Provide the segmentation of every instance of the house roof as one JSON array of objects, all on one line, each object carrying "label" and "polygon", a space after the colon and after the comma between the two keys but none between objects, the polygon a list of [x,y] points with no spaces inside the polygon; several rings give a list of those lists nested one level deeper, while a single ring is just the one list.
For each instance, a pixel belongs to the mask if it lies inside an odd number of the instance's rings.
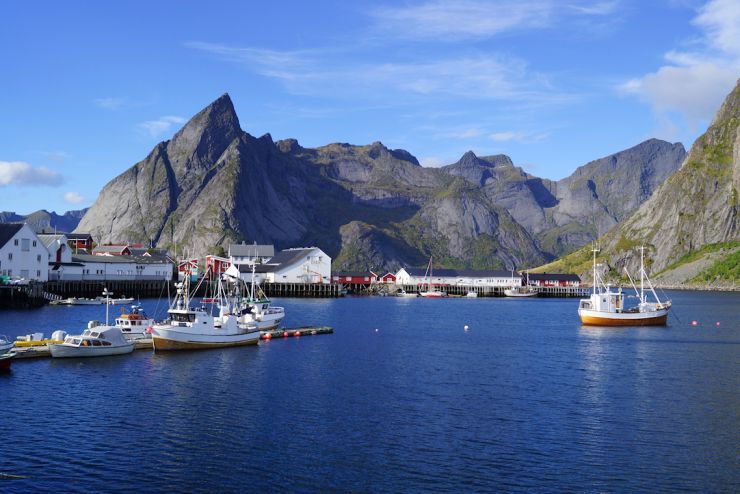
[{"label": "house roof", "polygon": [[[512,272],[503,270],[484,270],[462,269],[433,269],[433,277],[447,277],[452,278],[456,277],[479,278],[508,278],[512,277]],[[409,275],[417,277],[424,277],[427,273],[427,268],[404,268]],[[519,273],[514,273],[514,277],[519,277]]]},{"label": "house roof", "polygon": [[19,223],[12,224],[6,223],[0,223],[0,248],[4,246],[23,226],[23,224]]},{"label": "house roof", "polygon": [[573,281],[580,282],[581,278],[575,274],[546,273],[532,273],[527,275],[529,280],[538,281]]},{"label": "house roof", "polygon": [[[307,256],[317,250],[317,248],[305,248],[287,249],[280,252],[270,259],[269,263],[261,264],[256,264],[255,269],[255,273],[265,273],[277,271],[283,267],[295,264],[302,260]],[[239,268],[241,272],[250,273],[252,269],[251,265],[241,265]]]},{"label": "house roof", "polygon": [[373,273],[368,271],[369,272],[347,272],[333,273],[333,276],[346,277],[368,277],[377,276]]},{"label": "house roof", "polygon": [[65,233],[65,234],[69,240],[87,240],[92,239],[92,237],[90,233]]},{"label": "house roof", "polygon": [[94,254],[96,252],[112,253],[121,252],[126,249],[131,250],[128,245],[99,245],[93,250]]},{"label": "house roof", "polygon": [[72,254],[72,262],[91,263],[131,264],[160,264],[167,263],[171,264],[171,260],[156,257],[142,256],[117,256],[113,255],[109,256],[102,256],[87,254]]},{"label": "house roof", "polygon": [[274,245],[241,244],[231,244],[228,250],[229,256],[238,257],[271,257],[275,255]]},{"label": "house roof", "polygon": [[41,241],[47,248],[53,243],[58,240],[58,241],[63,242],[63,240],[67,236],[64,234],[37,234],[37,236]]}]

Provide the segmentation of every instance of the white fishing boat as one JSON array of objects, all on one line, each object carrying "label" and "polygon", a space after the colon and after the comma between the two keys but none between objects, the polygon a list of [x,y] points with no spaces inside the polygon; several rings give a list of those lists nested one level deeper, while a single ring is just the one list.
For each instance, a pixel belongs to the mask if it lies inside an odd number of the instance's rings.
[{"label": "white fishing boat", "polygon": [[177,296],[168,312],[169,320],[151,327],[151,333],[154,350],[159,351],[203,349],[234,346],[256,345],[260,337],[260,332],[254,323],[240,323],[238,319],[237,308],[223,296],[223,292],[219,288],[219,304],[212,304],[212,311],[215,305],[218,311],[218,315],[214,316],[206,311],[206,306],[190,308],[189,277],[186,277],[185,282],[177,284]]},{"label": "white fishing boat", "polygon": [[[425,276],[426,283],[422,283],[422,287],[418,295],[425,298],[442,298],[447,296],[446,292],[433,288],[433,265],[432,258],[430,255],[430,258]],[[426,289],[423,288],[426,286]]]},{"label": "white fishing boat", "polygon": [[126,339],[120,329],[114,326],[98,326],[86,330],[80,335],[75,335],[67,336],[63,343],[49,343],[48,347],[52,357],[57,358],[80,357],[94,357],[115,355],[131,353],[134,349],[134,343]]},{"label": "white fishing boat", "polygon": [[[632,307],[625,307],[625,295],[620,288],[613,290],[611,286],[604,284],[597,272],[596,255],[599,249],[593,248],[593,277],[594,281],[593,292],[589,299],[580,300],[578,312],[583,325],[611,326],[661,326],[666,325],[668,312],[672,305],[670,300],[660,301],[644,269],[644,247],[640,247],[641,254],[640,275],[640,289],[638,291],[628,271],[627,274],[639,300],[637,305]],[[656,302],[649,302],[646,295],[645,284],[646,282]]]},{"label": "white fishing boat", "polygon": [[[101,296],[94,298],[82,298],[72,297],[65,299],[54,301],[53,305],[102,305],[106,303],[106,298]],[[109,298],[107,303],[110,305],[125,305],[134,302],[134,298],[121,297],[117,299]]]},{"label": "white fishing boat", "polygon": [[539,294],[534,288],[527,286],[513,286],[505,289],[504,292],[505,296],[510,297],[535,297]]},{"label": "white fishing boat", "polygon": [[[231,298],[238,313],[238,323],[245,325],[255,325],[261,331],[271,330],[279,327],[285,316],[285,311],[283,307],[271,306],[271,302],[255,281],[255,265],[252,263],[252,273],[251,282],[249,286],[241,279],[238,269],[233,265],[227,269],[224,275],[230,282],[234,293]],[[241,292],[243,287],[246,293]]]},{"label": "white fishing boat", "polygon": [[128,313],[122,308],[121,314],[115,319],[115,326],[119,328],[127,339],[146,339],[150,337],[147,329],[152,327],[155,323],[154,319],[148,317],[141,306],[132,304],[131,309]]}]

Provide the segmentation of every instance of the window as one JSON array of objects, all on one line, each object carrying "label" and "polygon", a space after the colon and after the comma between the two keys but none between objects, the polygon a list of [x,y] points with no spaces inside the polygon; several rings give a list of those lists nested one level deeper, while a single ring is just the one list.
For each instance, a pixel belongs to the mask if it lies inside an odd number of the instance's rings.
[{"label": "window", "polygon": [[14,246],[18,246],[19,245],[19,241],[18,239],[14,239]]},{"label": "window", "polygon": [[37,261],[40,262],[41,262],[41,255],[37,255]]},{"label": "window", "polygon": [[8,260],[12,261],[13,257],[12,251],[11,253],[8,253]]},{"label": "window", "polygon": [[41,272],[42,271],[38,270],[36,272],[36,277],[39,278],[41,277]]},{"label": "window", "polygon": [[25,239],[21,239],[21,250],[24,252],[28,252],[30,249],[30,241],[31,240],[23,238]]},{"label": "window", "polygon": [[37,242],[35,240],[32,242],[32,246],[35,247],[37,246]]},{"label": "window", "polygon": [[29,277],[29,270],[25,269],[27,270],[21,270],[21,277],[25,279],[28,279]]}]

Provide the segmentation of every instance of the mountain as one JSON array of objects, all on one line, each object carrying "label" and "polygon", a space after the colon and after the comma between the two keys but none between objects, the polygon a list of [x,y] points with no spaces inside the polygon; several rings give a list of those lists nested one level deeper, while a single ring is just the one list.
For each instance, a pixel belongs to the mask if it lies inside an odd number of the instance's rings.
[{"label": "mountain", "polygon": [[554,256],[560,256],[593,240],[623,219],[650,196],[657,187],[680,166],[686,155],[683,144],[650,139],[631,148],[591,162],[578,168],[568,177],[558,181],[537,178],[516,167],[506,155],[499,155],[479,158],[469,151],[458,162],[444,168],[447,172],[464,178],[471,183],[479,185],[490,200],[505,207],[519,223],[535,236],[541,249]]},{"label": "mountain", "polygon": [[0,223],[16,223],[21,222],[28,223],[31,228],[37,232],[44,230],[55,229],[61,232],[70,232],[75,229],[88,209],[77,210],[65,212],[63,215],[59,215],[55,212],[49,212],[45,210],[40,210],[28,215],[19,215],[14,212],[0,212]]},{"label": "mountain", "polygon": [[[611,187],[650,191],[654,187],[649,180],[643,185],[628,184],[628,177],[661,177],[673,158],[680,157],[681,146],[651,140],[639,149],[653,151],[655,158],[639,164],[619,157],[605,163],[586,165],[582,180],[563,185],[528,175],[503,155],[479,158],[470,152],[448,168],[424,168],[408,151],[389,149],[379,142],[364,146],[336,143],[316,148],[303,148],[294,138],[274,142],[269,134],[256,138],[241,130],[230,98],[226,93],[193,117],[171,140],[158,144],[146,158],[108,183],[78,226],[78,231],[90,231],[99,242],[152,242],[181,255],[201,256],[241,240],[274,243],[277,248],[317,245],[333,257],[335,270],[394,269],[406,265],[424,265],[431,254],[440,267],[507,268],[539,264],[553,257],[539,246],[540,239],[554,228],[565,228],[562,234],[552,235],[555,244],[570,245],[580,237],[569,237],[567,214],[555,215],[551,212],[566,203],[589,228],[582,210],[591,210],[590,202],[612,196]],[[609,199],[604,221],[617,221],[625,210]],[[579,191],[584,187],[592,193],[584,195],[585,205],[557,190]],[[597,177],[602,169],[611,170],[613,177],[602,181]]]},{"label": "mountain", "polygon": [[[599,240],[603,250],[600,257],[618,272],[625,266],[633,272],[639,263],[639,255],[634,248],[640,244],[649,247],[649,259],[652,271],[669,284],[712,282],[734,284],[738,279],[740,258],[740,80],[736,86],[726,98],[706,132],[694,142],[682,167],[662,184],[655,193],[619,225]],[[542,269],[555,269],[569,267],[580,270],[588,266],[588,247],[562,259],[559,263]]]}]

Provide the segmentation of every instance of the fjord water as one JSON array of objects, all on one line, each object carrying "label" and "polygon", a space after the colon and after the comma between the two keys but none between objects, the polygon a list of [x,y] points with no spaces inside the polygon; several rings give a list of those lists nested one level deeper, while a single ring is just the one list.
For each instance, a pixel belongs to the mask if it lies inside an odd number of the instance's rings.
[{"label": "fjord water", "polygon": [[[266,491],[347,492],[636,491],[665,492],[686,491],[737,492],[740,488],[740,293],[672,292],[675,311],[667,328],[589,328],[579,325],[576,299],[456,299],[434,300],[401,298],[285,299],[275,302],[287,308],[286,326],[332,325],[334,335],[272,340],[257,347],[163,354],[140,350],[131,355],[96,359],[16,361],[11,374],[0,376],[0,473],[23,475],[25,480],[0,480],[2,492],[219,492]],[[48,307],[33,311],[0,312],[1,332],[13,336],[35,331],[83,329],[89,319],[105,319],[102,307]],[[163,303],[144,301],[145,308],[163,317]]]}]

